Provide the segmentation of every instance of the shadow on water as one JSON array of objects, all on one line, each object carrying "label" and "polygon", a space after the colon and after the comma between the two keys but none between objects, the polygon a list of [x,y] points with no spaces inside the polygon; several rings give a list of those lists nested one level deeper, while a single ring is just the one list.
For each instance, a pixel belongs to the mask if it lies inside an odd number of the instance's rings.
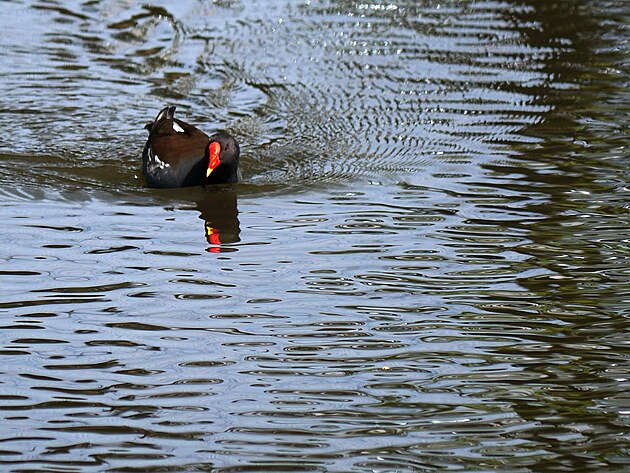
[{"label": "shadow on water", "polygon": [[200,213],[200,217],[204,222],[205,236],[207,241],[210,246],[208,251],[213,252],[229,251],[227,247],[222,247],[221,245],[236,243],[240,242],[240,223],[238,217],[237,194],[234,190],[212,190],[204,193],[202,198],[197,201],[197,209]]},{"label": "shadow on water", "polygon": [[[223,185],[204,187],[195,187],[176,189],[144,189],[145,193],[122,194],[113,202],[127,201],[132,200],[132,205],[155,206],[174,211],[174,210],[193,211],[198,213],[198,217],[201,221],[199,227],[199,239],[205,239],[208,245],[207,251],[214,253],[237,251],[235,244],[241,241],[240,235],[241,231],[239,218],[238,199],[240,190],[238,185],[223,186]],[[243,191],[244,195],[248,196],[246,187]]]}]

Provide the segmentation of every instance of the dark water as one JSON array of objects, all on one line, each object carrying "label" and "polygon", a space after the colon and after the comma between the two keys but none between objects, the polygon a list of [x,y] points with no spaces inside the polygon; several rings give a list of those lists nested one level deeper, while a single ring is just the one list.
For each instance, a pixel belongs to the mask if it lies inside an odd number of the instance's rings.
[{"label": "dark water", "polygon": [[[5,471],[248,471],[334,472],[497,471],[523,472],[626,471],[630,468],[630,273],[629,156],[630,136],[630,3],[623,0],[400,1],[393,3],[302,0],[137,2],[133,0],[54,1],[0,1],[0,338],[0,470]],[[244,183],[233,189],[152,191],[143,187],[139,157],[147,133],[142,127],[165,104],[177,105],[179,116],[207,130],[229,129],[242,142]]]}]

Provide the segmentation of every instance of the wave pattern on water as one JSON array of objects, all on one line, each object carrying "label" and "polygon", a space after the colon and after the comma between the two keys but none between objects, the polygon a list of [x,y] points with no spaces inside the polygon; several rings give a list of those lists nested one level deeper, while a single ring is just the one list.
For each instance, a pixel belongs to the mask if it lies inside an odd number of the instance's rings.
[{"label": "wave pattern on water", "polygon": [[[628,90],[627,1],[412,2],[274,1],[156,2],[35,0],[3,3],[0,135],[0,406],[0,465],[8,471],[450,471],[622,471],[628,462],[628,227]],[[228,128],[243,142],[246,183],[234,189],[147,190],[137,174],[145,124],[166,101],[205,129]],[[28,35],[14,25],[31,24]]]},{"label": "wave pattern on water", "polygon": [[[542,226],[539,213],[521,209],[511,229],[490,218],[494,210],[468,221],[449,208],[442,193],[405,186],[386,196],[375,185],[370,192],[331,191],[325,203],[318,192],[305,193],[297,199],[269,197],[263,213],[255,195],[240,203],[241,242],[221,245],[237,251],[208,253],[214,244],[203,239],[204,223],[189,209],[94,201],[88,207],[99,217],[82,224],[75,217],[85,202],[39,201],[38,212],[24,218],[17,197],[3,206],[4,247],[10,256],[2,261],[3,296],[0,308],[12,320],[2,328],[5,379],[15,380],[1,391],[4,416],[3,453],[6,465],[30,464],[32,469],[81,463],[83,468],[139,471],[154,467],[183,471],[210,467],[218,471],[276,469],[359,471],[365,468],[426,469],[438,471],[459,462],[471,468],[492,467],[565,466],[595,458],[582,452],[586,443],[617,445],[624,428],[615,421],[624,393],[617,381],[629,371],[618,355],[625,350],[623,317],[614,318],[607,306],[623,293],[623,285],[606,284],[606,301],[595,298],[605,270],[608,278],[621,277],[626,266],[603,263],[619,253],[602,241],[597,252],[555,239],[553,251],[566,256],[546,265],[541,241],[534,242],[528,225]],[[591,260],[593,270],[568,278],[572,257]]]},{"label": "wave pattern on water", "polygon": [[544,65],[563,49],[532,45],[515,24],[514,15],[527,14],[533,7],[504,4],[464,4],[446,9],[423,1],[385,5],[329,3],[289,5],[282,1],[268,2],[262,10],[257,5],[185,2],[160,6],[117,2],[59,3],[46,1],[15,5],[3,14],[5,24],[15,16],[27,18],[34,27],[29,39],[14,33],[5,39],[8,60],[15,64],[1,79],[6,91],[2,126],[13,131],[0,142],[3,152],[51,156],[32,163],[36,178],[11,160],[2,164],[19,179],[55,186],[138,187],[138,158],[145,135],[142,126],[165,102],[179,106],[182,116],[211,130],[229,127],[243,143],[245,173],[250,183],[298,186],[330,181],[366,180],[377,181],[416,172],[431,172],[491,162],[510,153],[504,143],[533,141],[521,135],[522,130],[540,122],[553,107],[540,101],[532,91],[542,87],[571,88],[573,84],[552,80]]}]

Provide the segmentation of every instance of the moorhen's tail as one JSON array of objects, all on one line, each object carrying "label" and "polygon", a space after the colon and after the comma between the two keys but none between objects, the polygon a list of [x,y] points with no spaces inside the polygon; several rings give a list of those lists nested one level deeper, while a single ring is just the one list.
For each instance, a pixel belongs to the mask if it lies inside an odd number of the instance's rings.
[{"label": "moorhen's tail", "polygon": [[147,130],[151,131],[153,125],[160,121],[164,119],[173,119],[176,108],[175,106],[169,106],[171,107],[166,107],[161,110],[158,114],[155,120],[146,124],[145,127]]},{"label": "moorhen's tail", "polygon": [[169,106],[171,107],[166,107],[159,112],[155,120],[155,122],[159,121],[163,119],[173,119],[176,108],[175,106]]}]

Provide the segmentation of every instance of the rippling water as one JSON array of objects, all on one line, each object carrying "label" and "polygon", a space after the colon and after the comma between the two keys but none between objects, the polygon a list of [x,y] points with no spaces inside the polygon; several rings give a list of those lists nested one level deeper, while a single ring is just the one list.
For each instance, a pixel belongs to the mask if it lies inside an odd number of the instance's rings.
[{"label": "rippling water", "polygon": [[[328,471],[332,472],[485,471],[626,471],[630,462],[630,239],[628,163],[630,140],[629,4],[621,0],[399,2],[189,0],[148,4],[131,0],[1,1],[0,124],[0,355],[0,463],[3,471]],[[180,117],[210,132],[226,128],[241,141],[244,183],[232,189],[151,190],[144,187],[139,163],[148,122],[165,104],[177,105]]]}]

